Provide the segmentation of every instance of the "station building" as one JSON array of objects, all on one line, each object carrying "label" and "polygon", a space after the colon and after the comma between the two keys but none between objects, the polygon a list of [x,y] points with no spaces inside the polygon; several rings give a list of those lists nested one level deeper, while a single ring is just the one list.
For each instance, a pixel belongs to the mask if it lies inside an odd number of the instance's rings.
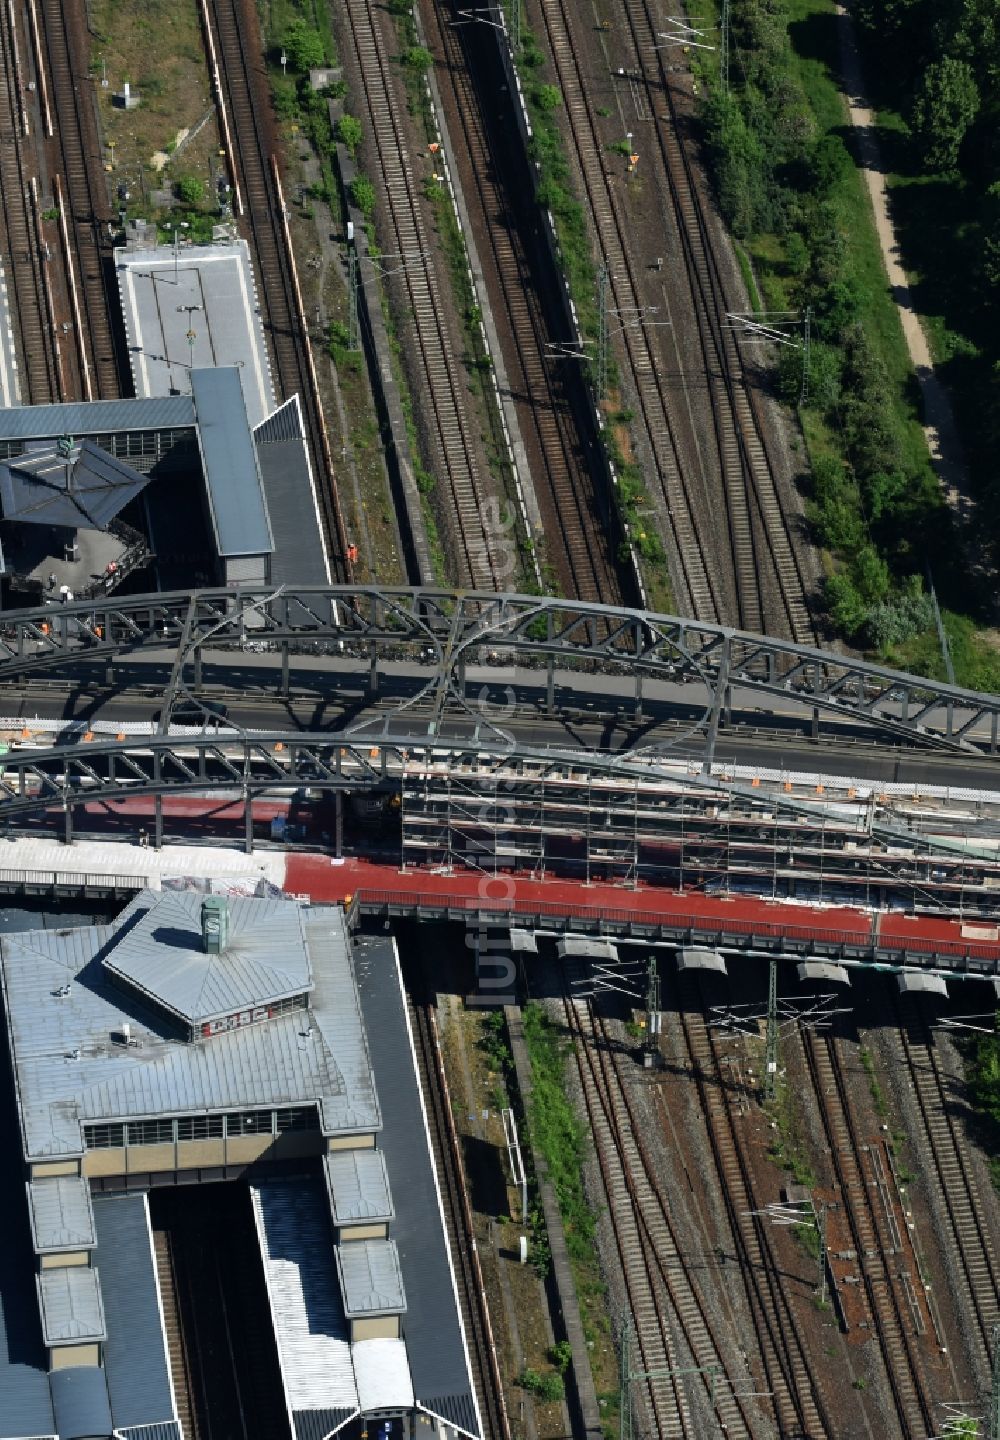
[{"label": "station building", "polygon": [[[0,1184],[6,1243],[0,1252],[0,1436],[174,1440],[198,1432],[192,1373],[216,1304],[196,1300],[206,1263],[225,1313],[228,1270],[258,1277],[280,1375],[281,1415],[289,1440],[316,1440],[376,1423],[378,1434],[479,1437],[481,1426],[394,942],[351,937],[342,910],[283,899],[225,898],[188,891],[145,891],[111,924],[10,934],[0,940],[0,973],[15,1106],[0,1106],[0,1134],[9,1157]],[[203,1207],[193,1227],[201,1258],[184,1262],[183,1225],[174,1233],[163,1214],[185,1215],[196,1202]],[[231,1214],[209,1245],[206,1216]]]},{"label": "station building", "polygon": [[144,589],[184,589],[199,585],[328,585],[331,568],[299,396],[277,404],[246,241],[224,238],[212,245],[158,246],[153,232],[114,252],[135,396],[127,399],[0,408],[0,576],[15,604],[57,601],[69,590],[79,600],[111,592],[141,569]]}]

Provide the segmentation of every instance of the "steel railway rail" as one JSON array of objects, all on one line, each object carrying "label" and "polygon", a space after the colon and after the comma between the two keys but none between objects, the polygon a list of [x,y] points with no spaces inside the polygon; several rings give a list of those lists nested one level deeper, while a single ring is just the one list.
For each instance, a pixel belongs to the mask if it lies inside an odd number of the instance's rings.
[{"label": "steel railway rail", "polygon": [[826,1405],[809,1362],[800,1330],[781,1281],[766,1222],[752,1215],[755,1197],[745,1148],[734,1122],[729,1089],[722,1077],[717,1040],[703,1020],[703,998],[690,976],[680,976],[679,987],[682,1027],[693,1073],[697,1079],[708,1136],[748,1298],[779,1433],[815,1440],[836,1435],[836,1427],[828,1420]]},{"label": "steel railway rail", "polygon": [[74,331],[81,372],[81,394],[74,398],[115,399],[122,394],[115,347],[112,313],[101,254],[101,234],[112,218],[104,175],[100,165],[100,143],[87,64],[87,42],[82,5],[63,0],[38,0],[46,53],[38,62],[46,63],[51,77],[56,136],[56,163],[55,188],[67,258]]},{"label": "steel railway rail", "polygon": [[502,174],[504,165],[484,116],[484,101],[472,82],[470,48],[481,41],[481,26],[452,25],[452,0],[430,0],[424,9],[430,20],[432,51],[444,61],[436,68],[440,87],[459,146],[458,161],[465,197],[476,202],[483,220],[479,254],[486,284],[498,316],[506,319],[500,330],[506,370],[516,401],[522,437],[535,465],[533,476],[551,561],[564,595],[612,601],[621,593],[606,522],[573,413],[577,376],[565,377],[565,367],[555,367],[545,348],[560,337],[551,330],[527,249]]},{"label": "steel railway rail", "polygon": [[[620,341],[632,378],[637,404],[636,419],[646,452],[650,483],[658,485],[659,497],[656,509],[668,544],[679,607],[700,620],[734,620],[737,612],[727,567],[711,566],[703,536],[704,528],[718,523],[718,501],[714,509],[696,458],[698,453],[689,416],[679,407],[677,414],[670,407],[649,337],[641,325],[623,327]],[[639,281],[622,215],[608,177],[602,145],[590,107],[578,49],[572,40],[572,7],[563,0],[538,0],[570,125],[571,141],[592,211],[600,257],[608,272],[612,308],[623,314],[639,314],[642,307]],[[703,493],[695,495],[695,480]]]},{"label": "steel railway rail", "polygon": [[[700,1382],[709,1388],[711,1371],[716,1375],[715,1418],[728,1437],[753,1437],[760,1419],[728,1384],[722,1351],[686,1256],[686,1246],[676,1231],[671,1208],[661,1189],[641,1134],[641,1125],[629,1097],[615,1043],[594,1004],[590,1000],[564,998],[564,1007],[575,1053],[587,1117],[593,1138],[644,1370],[704,1367]],[[697,1435],[684,1387],[678,1378],[649,1378],[643,1382],[658,1435]]]},{"label": "steel railway rail", "polygon": [[986,1222],[975,1175],[968,1160],[968,1142],[955,1113],[951,1084],[943,1073],[941,1060],[924,1012],[914,997],[904,997],[900,1002],[898,1045],[918,1105],[913,1112],[921,1133],[916,1149],[924,1161],[924,1173],[935,1199],[935,1208],[951,1231],[953,1242],[948,1248],[953,1260],[961,1311],[965,1318],[965,1335],[978,1373],[988,1377],[991,1361],[993,1327],[1000,1322],[1000,1272],[994,1242]]},{"label": "steel railway rail", "polygon": [[196,1337],[185,1336],[181,1329],[178,1278],[172,1238],[168,1231],[156,1228],[153,1232],[154,1253],[160,1291],[167,1353],[178,1416],[185,1440],[202,1440],[202,1433],[197,1421],[195,1390],[192,1369],[198,1360]]},{"label": "steel railway rail", "polygon": [[4,198],[0,222],[0,241],[5,259],[9,298],[13,299],[14,318],[20,338],[20,349],[24,367],[20,373],[20,399],[23,404],[46,403],[62,399],[58,368],[42,275],[41,246],[37,217],[24,158],[21,110],[18,98],[19,81],[14,57],[16,43],[13,8],[5,4],[0,11],[0,189]]},{"label": "steel railway rail", "polygon": [[[260,1267],[249,1193],[244,1185],[190,1187],[157,1199],[152,1208],[155,1255],[163,1300],[168,1351],[180,1412],[186,1409],[194,1425],[183,1433],[199,1440],[291,1440],[264,1280]],[[179,1358],[181,1374],[174,1367]]]},{"label": "steel railway rail", "polygon": [[839,1039],[810,1031],[801,1037],[833,1163],[869,1305],[902,1435],[909,1437],[934,1433],[934,1418],[921,1359],[898,1286],[905,1259],[892,1266],[887,1258],[899,1249],[874,1203],[871,1181],[863,1161],[864,1147],[860,1139],[848,1092]]},{"label": "steel railway rail", "polygon": [[335,569],[347,574],[347,539],[335,476],[330,461],[320,399],[310,361],[309,340],[303,325],[290,249],[282,222],[284,206],[279,179],[271,158],[274,147],[268,118],[271,106],[264,69],[259,20],[251,0],[203,0],[203,19],[211,29],[212,47],[219,61],[219,81],[233,147],[229,159],[260,272],[259,296],[275,363],[274,373],[282,400],[299,394],[317,489],[320,496],[328,550]]},{"label": "steel railway rail", "polygon": [[452,1117],[445,1097],[442,1064],[431,1004],[421,996],[416,998],[407,990],[407,1006],[420,1084],[439,1182],[448,1243],[455,1269],[460,1308],[470,1354],[474,1382],[486,1440],[511,1440],[495,1359],[490,1347],[485,1309],[485,1295],[477,1277],[474,1236],[467,1207],[464,1171]]},{"label": "steel railway rail", "polygon": [[390,239],[386,247],[388,268],[394,272],[412,315],[412,338],[418,350],[425,389],[420,409],[428,429],[433,471],[447,490],[444,514],[460,583],[497,588],[509,571],[492,553],[484,533],[483,506],[487,493],[480,471],[474,426],[466,403],[467,382],[444,320],[446,303],[436,269],[435,242],[426,230],[417,181],[408,158],[411,143],[403,131],[381,23],[371,0],[348,0],[344,10],[355,76],[364,110],[365,127],[374,145]]},{"label": "steel railway rail", "polygon": [[[788,518],[780,501],[757,398],[747,382],[734,331],[724,327],[728,304],[703,201],[687,149],[678,132],[678,114],[670,78],[666,71],[650,0],[626,0],[624,11],[651,102],[661,95],[667,104],[667,123],[653,124],[675,208],[720,438],[720,450],[739,585],[741,623],[760,632],[786,633],[795,640],[812,643],[816,636],[805,597],[806,588],[790,534]],[[771,587],[765,575],[771,570]]]}]

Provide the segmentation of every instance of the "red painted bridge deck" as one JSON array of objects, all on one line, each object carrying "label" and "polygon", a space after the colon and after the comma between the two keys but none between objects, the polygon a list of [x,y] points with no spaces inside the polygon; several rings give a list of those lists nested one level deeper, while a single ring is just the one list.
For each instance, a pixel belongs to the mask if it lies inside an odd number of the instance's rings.
[{"label": "red painted bridge deck", "polygon": [[553,878],[541,880],[515,875],[486,876],[467,871],[440,873],[417,869],[403,870],[354,858],[337,861],[321,855],[290,854],[287,859],[285,889],[324,902],[344,901],[357,894],[365,902],[462,910],[653,925],[669,928],[864,948],[910,956],[941,955],[1000,964],[1000,932],[986,921],[968,925],[956,919],[803,904],[746,897],[712,896],[651,886],[630,887]]}]

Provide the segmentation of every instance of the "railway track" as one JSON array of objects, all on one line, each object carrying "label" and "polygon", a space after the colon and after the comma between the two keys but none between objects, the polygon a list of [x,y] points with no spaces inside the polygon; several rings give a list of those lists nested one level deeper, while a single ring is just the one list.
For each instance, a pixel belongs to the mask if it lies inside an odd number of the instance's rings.
[{"label": "railway track", "polygon": [[[651,339],[642,325],[622,327],[619,342],[631,376],[636,402],[635,420],[651,487],[655,486],[654,509],[667,543],[678,609],[704,621],[734,620],[738,611],[727,568],[710,565],[702,527],[718,523],[702,473],[691,418],[684,407],[671,408]],[[539,0],[541,15],[569,122],[571,143],[593,217],[600,260],[608,272],[610,307],[620,315],[639,315],[643,309],[642,289],[621,207],[610,180],[578,48],[573,39],[572,6],[565,0]]]},{"label": "railway track", "polygon": [[520,431],[532,464],[532,476],[546,536],[549,557],[559,579],[561,592],[569,597],[614,603],[621,593],[607,524],[574,412],[586,401],[578,373],[566,374],[571,367],[554,365],[546,348],[563,337],[553,332],[538,284],[538,255],[531,256],[509,187],[513,179],[510,153],[501,153],[484,113],[485,99],[472,83],[472,48],[483,43],[479,25],[452,26],[452,0],[430,0],[425,9],[432,52],[439,61],[437,75],[453,136],[466,201],[477,206],[483,222],[477,229],[478,251],[487,290],[498,319],[506,370],[516,401]]},{"label": "railway track", "polygon": [[182,1334],[180,1319],[177,1277],[171,1236],[166,1230],[158,1229],[153,1232],[154,1254],[160,1291],[168,1360],[178,1416],[185,1440],[201,1440],[201,1432],[197,1424],[195,1396],[188,1347]]},{"label": "railway track", "polygon": [[691,1068],[697,1081],[707,1133],[754,1322],[754,1328],[779,1434],[814,1440],[837,1435],[810,1364],[799,1325],[783,1287],[769,1229],[763,1218],[752,1214],[755,1199],[746,1148],[732,1111],[732,1095],[722,1076],[717,1040],[703,1019],[704,1000],[691,978],[680,976],[679,997],[682,1027]]},{"label": "railway track", "polygon": [[726,328],[725,314],[730,311],[701,195],[686,146],[679,135],[679,116],[650,0],[625,0],[624,10],[652,110],[658,96],[666,100],[667,114],[653,128],[675,206],[719,439],[721,466],[731,528],[733,558],[739,582],[740,619],[744,627],[759,633],[788,633],[793,640],[812,644],[816,638],[805,596],[805,585],[792,542],[788,520],[779,497],[773,465],[767,449],[759,401],[747,381],[734,330]]},{"label": "railway track", "polygon": [[12,317],[20,337],[20,351],[23,363],[20,373],[20,402],[26,404],[48,403],[62,399],[57,362],[43,281],[39,224],[22,143],[27,137],[22,126],[22,111],[18,96],[19,80],[15,58],[16,37],[13,5],[5,4],[0,11],[0,189],[5,200],[0,215],[0,237]]},{"label": "railway track", "polygon": [[[646,1372],[700,1368],[703,1373],[692,1380],[704,1389],[702,1405],[709,1405],[715,1422],[728,1437],[753,1437],[761,1420],[734,1387],[687,1257],[687,1247],[677,1233],[670,1206],[656,1178],[623,1078],[617,1047],[592,1000],[564,998],[564,1008],[576,1058],[586,1112],[594,1141],[638,1346],[641,1368]],[[647,1376],[642,1383],[657,1436],[696,1436],[704,1432],[692,1415],[683,1377]]]},{"label": "railway track", "polygon": [[264,323],[274,359],[274,373],[282,401],[299,394],[313,469],[321,502],[328,554],[339,575],[348,578],[347,539],[305,327],[302,318],[290,248],[283,222],[284,201],[273,156],[275,151],[270,119],[271,103],[265,72],[259,20],[252,0],[202,0],[204,21],[210,32],[211,48],[218,60],[219,82],[227,132],[231,138],[230,165],[259,270],[259,293]]},{"label": "railway track", "polygon": [[810,1031],[802,1038],[833,1165],[864,1284],[874,1332],[877,1337],[903,1437],[934,1434],[934,1417],[910,1312],[910,1302],[902,1288],[910,1272],[900,1235],[892,1233],[889,1216],[874,1205],[878,1188],[869,1172],[872,1148],[861,1141],[851,1105],[839,1040],[834,1036]]},{"label": "railway track", "polygon": [[115,399],[122,394],[115,347],[112,311],[106,284],[101,245],[111,214],[103,171],[100,165],[100,142],[88,68],[88,47],[83,7],[64,0],[37,0],[46,55],[38,60],[46,65],[50,77],[55,130],[55,163],[53,167],[55,196],[66,253],[73,328],[80,371],[80,399]]},{"label": "railway track", "polygon": [[157,1193],[153,1210],[154,1243],[174,1387],[181,1419],[186,1409],[193,1428],[183,1430],[187,1440],[292,1440],[247,1189],[239,1183]]},{"label": "railway track", "polygon": [[944,1073],[941,1058],[923,1010],[913,996],[900,999],[899,1026],[896,1043],[917,1103],[911,1112],[919,1128],[916,1149],[923,1159],[923,1172],[934,1198],[935,1208],[950,1229],[953,1243],[948,1246],[961,1312],[964,1318],[964,1334],[977,1375],[985,1381],[990,1373],[993,1327],[1000,1322],[1000,1270],[993,1238],[984,1217],[976,1176],[968,1160],[968,1143],[955,1112],[953,1086]]},{"label": "railway track", "polygon": [[480,472],[475,429],[466,401],[467,382],[445,323],[446,305],[434,258],[436,242],[425,226],[421,197],[409,157],[411,144],[402,126],[381,23],[372,0],[347,0],[344,10],[352,68],[361,81],[359,92],[366,132],[371,136],[389,233],[383,247],[410,316],[425,392],[420,398],[433,472],[445,493],[441,509],[461,585],[498,589],[510,575],[506,559],[492,554],[486,540],[483,515],[487,492]]},{"label": "railway track", "polygon": [[420,1083],[442,1199],[449,1248],[456,1271],[457,1288],[485,1440],[510,1440],[510,1432],[500,1395],[500,1382],[489,1340],[485,1311],[486,1302],[473,1257],[476,1244],[465,1199],[466,1187],[457,1136],[444,1097],[442,1064],[431,1005],[414,999],[407,988],[407,1005]]}]

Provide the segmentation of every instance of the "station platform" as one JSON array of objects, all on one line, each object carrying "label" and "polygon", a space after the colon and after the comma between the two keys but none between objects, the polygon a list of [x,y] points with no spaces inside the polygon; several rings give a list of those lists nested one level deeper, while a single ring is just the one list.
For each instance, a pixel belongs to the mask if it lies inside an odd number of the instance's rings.
[{"label": "station platform", "polygon": [[121,301],[136,396],[157,397],[191,393],[191,370],[238,366],[251,430],[264,421],[277,406],[248,246],[244,240],[204,245],[127,246],[114,251]]}]

